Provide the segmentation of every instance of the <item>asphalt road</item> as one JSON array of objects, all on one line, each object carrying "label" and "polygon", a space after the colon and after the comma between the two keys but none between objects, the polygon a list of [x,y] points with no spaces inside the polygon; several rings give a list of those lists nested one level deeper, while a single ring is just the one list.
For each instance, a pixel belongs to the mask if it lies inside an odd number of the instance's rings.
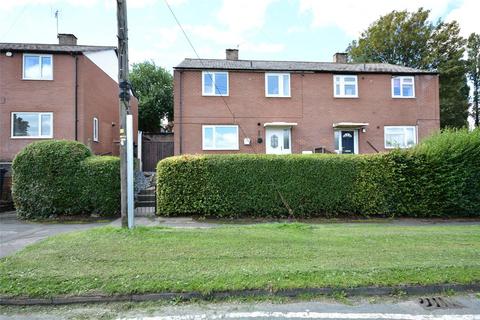
[{"label": "asphalt road", "polygon": [[120,319],[176,320],[224,319],[343,319],[351,319],[375,320],[379,319],[398,320],[475,320],[480,320],[480,299],[473,295],[469,296],[461,296],[447,299],[463,306],[449,309],[426,310],[419,304],[417,298],[404,301],[384,301],[376,304],[365,300],[354,302],[350,305],[336,302],[321,301],[313,302],[301,302],[282,304],[261,303],[255,304],[228,304],[191,306],[167,308],[160,312],[146,317],[139,315],[120,317]]},{"label": "asphalt road", "polygon": [[0,320],[23,320],[30,319],[34,320],[57,319],[114,319],[131,320],[135,319],[154,320],[194,320],[217,319],[299,319],[378,320],[480,320],[480,297],[474,294],[445,298],[450,302],[462,305],[453,308],[435,309],[425,309],[418,302],[418,297],[386,298],[357,298],[340,302],[325,299],[312,301],[282,303],[278,302],[220,303],[196,303],[173,305],[163,303],[133,304],[77,305],[54,307],[28,308],[14,307],[0,308]]}]

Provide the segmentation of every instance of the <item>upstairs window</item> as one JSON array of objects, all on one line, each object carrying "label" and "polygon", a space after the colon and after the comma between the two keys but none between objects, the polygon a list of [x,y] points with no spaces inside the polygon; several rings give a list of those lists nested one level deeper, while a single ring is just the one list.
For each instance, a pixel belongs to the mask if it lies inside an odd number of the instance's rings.
[{"label": "upstairs window", "polygon": [[343,98],[358,98],[358,92],[357,75],[334,75],[334,97]]},{"label": "upstairs window", "polygon": [[392,97],[395,98],[414,98],[415,96],[414,76],[399,76],[397,77],[393,77],[392,80]]},{"label": "upstairs window", "polygon": [[53,114],[50,112],[13,112],[11,120],[11,138],[53,138]]},{"label": "upstairs window", "polygon": [[239,148],[238,125],[203,125],[202,128],[202,150],[238,150]]},{"label": "upstairs window", "polygon": [[407,148],[411,147],[416,144],[416,126],[384,126],[385,142],[385,148],[389,149],[394,148]]},{"label": "upstairs window", "polygon": [[202,73],[202,95],[207,96],[229,96],[228,72],[206,72],[206,71]]},{"label": "upstairs window", "polygon": [[23,54],[23,79],[28,80],[53,80],[53,59],[52,55],[44,54]]},{"label": "upstairs window", "polygon": [[265,91],[266,97],[290,97],[290,74],[286,73],[265,73]]},{"label": "upstairs window", "polygon": [[97,117],[94,117],[93,120],[93,141],[95,142],[99,142],[99,122]]}]

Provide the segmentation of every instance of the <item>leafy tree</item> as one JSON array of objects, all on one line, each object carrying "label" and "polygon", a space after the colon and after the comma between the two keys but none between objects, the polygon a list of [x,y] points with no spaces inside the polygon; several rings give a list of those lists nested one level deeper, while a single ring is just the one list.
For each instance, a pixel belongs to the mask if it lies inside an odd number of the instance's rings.
[{"label": "leafy tree", "polygon": [[147,132],[159,132],[161,128],[161,123],[162,119],[173,120],[173,77],[168,71],[158,66],[152,61],[145,61],[145,62],[134,64],[131,72],[129,76],[134,90],[139,99],[139,130]]},{"label": "leafy tree", "polygon": [[468,37],[467,52],[468,56],[467,60],[467,64],[468,76],[472,83],[473,89],[473,106],[472,115],[474,118],[476,127],[480,127],[480,109],[479,105],[480,97],[480,34],[473,33]]},{"label": "leafy tree", "polygon": [[462,59],[465,49],[466,40],[459,35],[459,25],[455,21],[448,23],[440,21],[433,23],[428,20],[430,11],[421,8],[415,12],[401,11],[394,11],[381,17],[362,33],[360,39],[354,41],[346,48],[352,62],[376,62],[397,64],[420,69],[439,71],[440,93],[440,118],[442,127],[462,127],[467,124],[468,112],[468,86],[466,76],[466,64]]}]

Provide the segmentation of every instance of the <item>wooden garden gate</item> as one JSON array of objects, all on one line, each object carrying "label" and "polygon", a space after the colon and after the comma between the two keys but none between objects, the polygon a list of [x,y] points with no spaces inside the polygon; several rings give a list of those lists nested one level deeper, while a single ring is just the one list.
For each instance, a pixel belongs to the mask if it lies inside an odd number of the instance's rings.
[{"label": "wooden garden gate", "polygon": [[142,141],[142,170],[145,172],[156,171],[156,166],[159,161],[163,159],[174,155],[174,149],[173,134],[165,135],[167,134],[156,135],[148,134],[150,135],[144,134]]}]

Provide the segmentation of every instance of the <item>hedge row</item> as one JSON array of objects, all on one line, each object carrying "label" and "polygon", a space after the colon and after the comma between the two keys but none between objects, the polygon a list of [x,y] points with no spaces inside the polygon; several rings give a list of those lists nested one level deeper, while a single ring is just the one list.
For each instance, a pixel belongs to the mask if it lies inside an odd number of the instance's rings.
[{"label": "hedge row", "polygon": [[88,148],[79,142],[62,140],[52,140],[32,143],[24,148],[15,158],[13,162],[13,177],[12,192],[17,213],[20,217],[30,219],[47,218],[52,216],[88,214],[94,213],[105,216],[115,215],[119,213],[120,207],[120,196],[119,159],[115,157],[101,157],[93,156]]},{"label": "hedge row", "polygon": [[260,155],[188,155],[164,159],[157,165],[157,211],[163,215],[195,215],[225,217],[249,216],[254,217],[328,217],[347,215],[415,216],[419,217],[480,215],[480,129],[473,132],[462,130],[445,132],[433,136],[413,149],[373,155],[290,155],[286,156]]}]

